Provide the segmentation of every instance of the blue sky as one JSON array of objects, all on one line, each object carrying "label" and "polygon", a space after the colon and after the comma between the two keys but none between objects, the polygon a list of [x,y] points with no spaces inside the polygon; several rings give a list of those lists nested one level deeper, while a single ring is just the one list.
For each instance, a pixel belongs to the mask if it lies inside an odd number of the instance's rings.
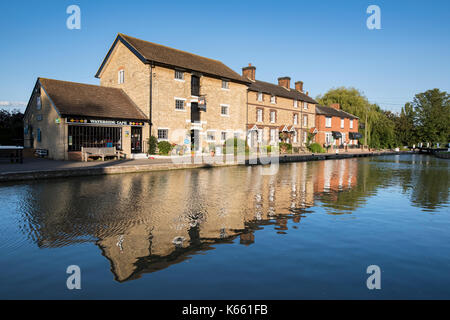
[{"label": "blue sky", "polygon": [[[250,62],[257,67],[256,76],[259,80],[274,82],[281,76],[290,76],[293,81],[302,80],[306,89],[314,97],[334,87],[345,86],[359,88],[369,99],[387,109],[397,111],[417,93],[434,88],[450,91],[450,1],[357,0],[325,1],[252,1],[248,0],[206,1],[119,1],[115,0],[77,1],[1,1],[0,6],[0,33],[2,37],[2,47],[0,51],[0,107],[10,102],[18,103],[27,101],[38,76],[71,81],[98,84],[94,75],[118,32],[219,60],[238,72]],[[81,7],[81,30],[66,29],[66,9],[71,3]],[[373,4],[381,8],[381,30],[370,30],[366,27],[367,7]]]}]

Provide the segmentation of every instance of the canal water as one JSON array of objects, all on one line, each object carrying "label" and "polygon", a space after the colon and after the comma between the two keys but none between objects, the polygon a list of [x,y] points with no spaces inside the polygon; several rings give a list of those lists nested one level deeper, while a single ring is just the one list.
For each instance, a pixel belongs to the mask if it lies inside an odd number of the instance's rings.
[{"label": "canal water", "polygon": [[[282,164],[275,175],[266,175],[262,167],[233,167],[52,180],[0,185],[0,298],[45,298],[228,299],[337,299],[354,298],[373,299],[450,298],[450,250],[449,161],[421,155],[398,155],[366,158]],[[81,269],[81,290],[67,290],[67,268],[75,264]],[[367,267],[377,265],[381,271],[381,290],[367,289]]]}]

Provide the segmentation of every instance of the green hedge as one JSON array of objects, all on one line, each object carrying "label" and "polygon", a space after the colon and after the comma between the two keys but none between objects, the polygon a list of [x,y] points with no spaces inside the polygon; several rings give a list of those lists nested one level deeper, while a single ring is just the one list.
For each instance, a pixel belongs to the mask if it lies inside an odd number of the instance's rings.
[{"label": "green hedge", "polygon": [[313,143],[309,145],[308,148],[312,153],[324,153],[327,151],[323,148],[322,148],[320,144],[316,143]]},{"label": "green hedge", "polygon": [[168,141],[162,141],[158,143],[159,154],[164,155],[168,155],[171,151],[173,147]]}]

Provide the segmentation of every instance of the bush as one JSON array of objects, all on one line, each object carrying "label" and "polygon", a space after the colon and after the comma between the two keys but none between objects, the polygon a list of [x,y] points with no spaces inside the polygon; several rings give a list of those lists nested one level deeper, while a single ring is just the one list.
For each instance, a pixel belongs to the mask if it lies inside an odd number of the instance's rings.
[{"label": "bush", "polygon": [[162,141],[158,143],[159,154],[164,155],[168,155],[171,151],[173,147],[168,141]]},{"label": "bush", "polygon": [[280,151],[283,153],[291,153],[292,151],[292,144],[287,143],[283,142],[280,142],[279,145]]},{"label": "bush", "polygon": [[155,156],[158,143],[157,138],[155,136],[151,136],[147,141],[148,147],[148,154],[153,155]]},{"label": "bush", "polygon": [[309,151],[311,151],[313,153],[324,153],[326,152],[324,148],[322,148],[320,144],[316,143],[313,143],[308,146]]}]

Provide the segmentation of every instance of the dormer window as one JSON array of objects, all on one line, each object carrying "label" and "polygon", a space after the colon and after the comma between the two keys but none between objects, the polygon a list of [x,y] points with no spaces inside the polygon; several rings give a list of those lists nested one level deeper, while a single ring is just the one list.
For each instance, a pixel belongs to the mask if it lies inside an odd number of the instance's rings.
[{"label": "dormer window", "polygon": [[123,84],[124,82],[124,70],[122,69],[118,71],[118,84]]},{"label": "dormer window", "polygon": [[273,105],[274,104],[276,103],[276,96],[272,95],[270,101]]}]

